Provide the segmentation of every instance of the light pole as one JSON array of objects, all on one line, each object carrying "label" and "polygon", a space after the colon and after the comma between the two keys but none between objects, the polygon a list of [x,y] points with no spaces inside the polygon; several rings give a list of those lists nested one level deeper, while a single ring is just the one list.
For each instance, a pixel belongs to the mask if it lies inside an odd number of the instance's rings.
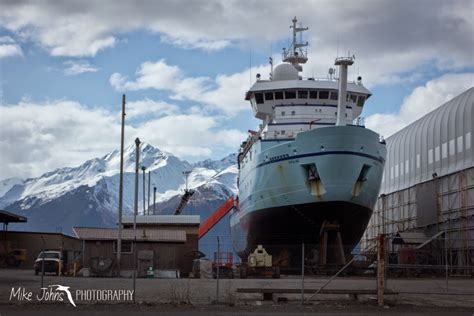
[{"label": "light pole", "polygon": [[148,189],[147,206],[147,215],[150,215],[150,201],[151,193],[150,195],[151,185],[151,172],[149,169],[148,174]]},{"label": "light pole", "polygon": [[155,211],[156,197],[156,191],[157,189],[158,188],[154,187],[153,200],[153,215],[155,215]]},{"label": "light pole", "polygon": [[146,183],[146,167],[144,166],[141,167],[143,174],[143,215],[147,214],[146,213],[146,193],[145,195],[146,186],[145,181]]},{"label": "light pole", "polygon": [[135,173],[135,186],[134,207],[134,218],[133,229],[136,229],[136,217],[138,214],[138,190],[139,174],[140,144],[140,139],[137,137],[135,141],[136,147],[136,152]]}]

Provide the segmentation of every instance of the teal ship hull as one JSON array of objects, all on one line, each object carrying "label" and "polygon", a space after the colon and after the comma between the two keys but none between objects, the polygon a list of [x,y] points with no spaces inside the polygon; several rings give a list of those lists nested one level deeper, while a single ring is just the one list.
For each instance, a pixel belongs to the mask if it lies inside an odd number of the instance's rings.
[{"label": "teal ship hull", "polygon": [[322,127],[298,133],[295,139],[259,139],[254,143],[239,165],[239,206],[231,215],[230,223],[234,249],[243,260],[260,244],[270,251],[302,244],[318,244],[320,237],[320,229],[324,222],[335,223],[339,225],[345,252],[349,253],[359,241],[366,228],[379,193],[386,154],[385,142],[379,140],[378,134],[363,127],[350,125]]}]

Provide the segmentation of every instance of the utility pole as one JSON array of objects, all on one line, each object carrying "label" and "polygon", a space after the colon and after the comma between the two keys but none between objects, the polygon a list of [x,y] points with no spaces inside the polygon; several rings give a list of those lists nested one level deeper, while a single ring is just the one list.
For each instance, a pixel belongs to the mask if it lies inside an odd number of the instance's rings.
[{"label": "utility pole", "polygon": [[153,200],[153,215],[155,215],[155,211],[156,197],[156,191],[157,189],[158,188],[154,187]]},{"label": "utility pole", "polygon": [[147,208],[147,215],[150,215],[150,199],[151,193],[150,195],[151,185],[151,171],[149,171],[148,174],[148,191]]},{"label": "utility pole", "polygon": [[125,94],[122,97],[122,109],[121,132],[121,140],[120,163],[120,172],[119,185],[118,218],[118,229],[117,252],[117,268],[118,274],[120,277],[121,269],[121,256],[122,234],[122,224],[123,202],[123,175],[124,153],[124,138],[125,112],[126,97]]},{"label": "utility pole", "polygon": [[135,141],[136,147],[136,151],[135,174],[135,193],[134,216],[133,227],[134,241],[132,246],[133,248],[132,255],[133,253],[133,301],[136,302],[136,218],[138,214],[138,187],[139,177],[140,143],[140,139],[137,137]]},{"label": "utility pole", "polygon": [[145,181],[146,183],[146,167],[144,166],[141,167],[143,174],[143,215],[146,215],[146,193],[145,195],[146,186]]},{"label": "utility pole", "polygon": [[139,174],[140,144],[140,139],[137,137],[135,141],[136,147],[136,152],[135,173],[135,186],[134,207],[134,219],[133,228],[135,231],[136,227],[136,218],[138,214],[138,190]]}]

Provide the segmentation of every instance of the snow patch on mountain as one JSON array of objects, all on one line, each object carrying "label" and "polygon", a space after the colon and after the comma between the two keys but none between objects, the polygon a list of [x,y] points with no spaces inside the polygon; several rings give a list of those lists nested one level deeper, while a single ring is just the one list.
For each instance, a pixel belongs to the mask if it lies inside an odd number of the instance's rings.
[{"label": "snow patch on mountain", "polygon": [[[39,220],[35,217],[47,215],[51,221],[51,230],[61,226],[67,233],[71,229],[75,219],[77,223],[94,223],[92,216],[100,219],[96,223],[106,225],[115,225],[114,217],[118,209],[120,153],[117,149],[102,157],[91,159],[76,167],[67,167],[48,172],[39,177],[23,180],[14,178],[0,181],[0,207],[17,212],[28,217],[34,216],[27,226],[31,228]],[[191,164],[167,152],[162,151],[149,144],[143,143],[140,149],[140,166],[146,166],[146,186],[148,186],[148,176],[151,175],[150,204],[153,205],[153,187],[157,188],[156,205],[165,204],[169,201],[178,201],[186,188],[184,172],[190,171],[188,178],[188,188],[197,190],[197,194],[191,199],[191,204],[196,203],[213,208],[218,201],[226,199],[230,195],[237,193],[237,176],[236,155],[232,154],[219,160],[207,160]],[[133,213],[135,182],[135,161],[136,149],[134,143],[124,150],[124,213]],[[146,187],[146,199],[143,203],[143,174],[140,169],[139,178],[139,212],[142,213],[148,203],[148,187]],[[42,230],[47,223],[40,222]],[[208,209],[206,215],[214,209]],[[203,212],[202,220],[206,217]]]}]

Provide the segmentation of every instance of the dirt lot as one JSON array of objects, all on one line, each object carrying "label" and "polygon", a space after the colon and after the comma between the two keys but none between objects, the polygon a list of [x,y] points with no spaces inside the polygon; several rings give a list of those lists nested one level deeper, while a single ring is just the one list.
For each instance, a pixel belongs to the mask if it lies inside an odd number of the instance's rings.
[{"label": "dirt lot", "polygon": [[[401,293],[386,297],[386,307],[377,307],[375,295],[363,295],[354,300],[345,295],[318,295],[309,300],[304,306],[300,305],[301,294],[280,296],[287,300],[280,304],[272,301],[262,301],[260,294],[235,294],[235,288],[301,288],[301,280],[294,277],[284,277],[280,279],[248,279],[220,280],[219,289],[219,297],[220,305],[215,304],[216,298],[216,280],[172,279],[136,279],[136,304],[131,301],[107,300],[99,302],[95,301],[74,299],[77,307],[70,305],[65,296],[63,301],[45,302],[11,299],[12,289],[24,288],[26,292],[39,293],[41,278],[29,270],[11,270],[1,269],[0,274],[0,316],[15,314],[33,314],[39,311],[52,315],[57,311],[77,312],[90,314],[99,313],[128,314],[133,311],[144,315],[158,312],[171,315],[179,313],[192,314],[256,314],[260,315],[280,313],[284,314],[307,313],[380,313],[397,315],[408,312],[437,314],[454,313],[474,315],[474,279],[449,279],[449,293],[454,295],[445,295],[445,279],[392,279],[388,281],[387,289]],[[122,278],[87,278],[59,277],[48,275],[44,279],[44,286],[60,284],[69,287],[74,298],[77,291],[92,290],[131,290],[133,285],[132,279]],[[334,280],[327,289],[375,289],[375,278],[366,278],[345,277]],[[305,289],[317,289],[326,282],[328,278],[305,278]],[[312,295],[306,295],[307,300]]]}]

